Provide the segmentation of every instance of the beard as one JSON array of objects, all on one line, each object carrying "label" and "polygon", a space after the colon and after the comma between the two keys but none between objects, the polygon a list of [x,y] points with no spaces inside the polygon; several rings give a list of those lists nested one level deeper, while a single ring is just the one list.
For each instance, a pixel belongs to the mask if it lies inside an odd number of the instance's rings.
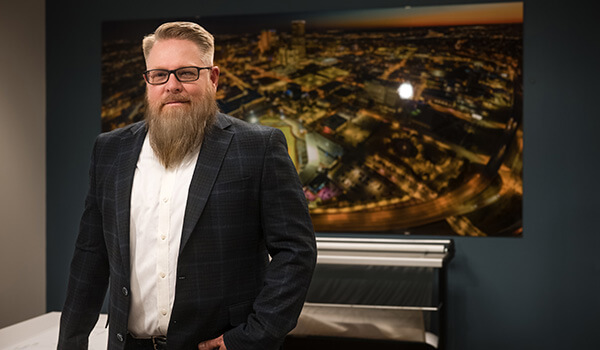
[{"label": "beard", "polygon": [[[206,92],[196,99],[187,98],[191,101],[180,106],[165,107],[162,100],[150,102],[146,94],[146,111],[145,118],[147,123],[151,147],[163,166],[167,169],[180,165],[186,156],[198,150],[207,132],[214,123],[218,109],[215,93]],[[176,100],[188,100],[178,94],[166,96],[165,100],[171,101]]]}]

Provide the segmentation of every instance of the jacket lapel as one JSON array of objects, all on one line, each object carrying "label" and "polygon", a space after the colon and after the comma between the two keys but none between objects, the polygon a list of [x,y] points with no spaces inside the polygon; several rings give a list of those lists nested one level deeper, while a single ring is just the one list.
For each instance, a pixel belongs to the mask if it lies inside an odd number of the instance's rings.
[{"label": "jacket lapel", "polygon": [[131,194],[134,174],[139,156],[146,134],[145,122],[134,124],[122,138],[119,147],[119,157],[117,161],[116,190],[115,198],[116,216],[121,257],[123,258],[123,266],[127,267],[125,272],[129,277],[130,267],[130,214]]},{"label": "jacket lapel", "polygon": [[179,252],[181,253],[201,215],[216,179],[227,150],[233,136],[233,131],[225,130],[231,123],[219,114],[217,117],[217,121],[209,133],[207,133],[202,145],[192,179],[190,185],[186,206],[180,248]]}]

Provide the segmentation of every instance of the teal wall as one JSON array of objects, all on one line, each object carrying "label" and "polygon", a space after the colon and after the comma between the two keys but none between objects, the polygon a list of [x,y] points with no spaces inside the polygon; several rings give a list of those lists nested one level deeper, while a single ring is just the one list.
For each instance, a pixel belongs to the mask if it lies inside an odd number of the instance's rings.
[{"label": "teal wall", "polygon": [[[600,191],[597,179],[600,119],[596,106],[598,95],[599,30],[595,23],[597,16],[583,0],[568,1],[531,0],[525,2],[524,45],[524,235],[521,239],[498,238],[459,238],[455,240],[457,252],[449,272],[449,348],[457,350],[472,349],[591,349],[598,342],[594,336],[600,324],[600,232],[595,219],[600,217],[600,206],[596,201]],[[100,131],[100,77],[101,23],[106,20],[147,19],[250,13],[307,11],[391,6],[457,4],[449,1],[363,0],[241,1],[183,1],[177,2],[129,0],[80,1],[56,0],[47,2],[47,304],[48,311],[59,310],[64,301],[68,270],[87,186],[87,170],[93,140]]]}]

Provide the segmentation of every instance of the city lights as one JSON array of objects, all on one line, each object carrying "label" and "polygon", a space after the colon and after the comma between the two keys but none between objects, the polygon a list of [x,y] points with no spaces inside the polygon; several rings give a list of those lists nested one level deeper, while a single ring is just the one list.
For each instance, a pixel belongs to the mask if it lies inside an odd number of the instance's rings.
[{"label": "city lights", "polygon": [[[283,21],[274,15],[260,19],[244,33],[228,34],[230,27],[223,25],[222,34],[215,26],[215,61],[221,67],[217,95],[220,111],[250,123],[278,128],[284,133],[290,155],[303,186],[314,227],[318,232],[408,232],[412,235],[436,233],[465,236],[492,236],[521,235],[522,167],[522,25],[517,23],[464,26],[382,27],[375,30],[363,30],[359,27],[332,29],[333,22],[322,28],[317,20],[309,15],[301,20]],[[120,40],[106,41],[103,47],[103,130],[107,131],[142,119],[145,111],[144,94],[145,84],[138,74],[122,73],[144,71],[144,63],[138,43]]]},{"label": "city lights", "polygon": [[410,83],[406,82],[404,82],[399,86],[398,91],[400,98],[405,99],[411,99],[413,96],[413,87]]}]

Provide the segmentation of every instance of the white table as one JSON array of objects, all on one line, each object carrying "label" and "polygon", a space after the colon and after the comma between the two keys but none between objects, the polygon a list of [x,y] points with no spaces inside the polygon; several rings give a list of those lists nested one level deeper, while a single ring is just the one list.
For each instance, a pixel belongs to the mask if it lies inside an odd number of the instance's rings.
[{"label": "white table", "polygon": [[[50,349],[55,350],[57,345],[60,316],[60,312],[51,312],[46,314],[0,329],[0,350],[41,350]],[[104,327],[106,323],[107,315],[101,314],[99,320],[89,337],[89,350],[107,350],[107,341],[108,329]]]}]

